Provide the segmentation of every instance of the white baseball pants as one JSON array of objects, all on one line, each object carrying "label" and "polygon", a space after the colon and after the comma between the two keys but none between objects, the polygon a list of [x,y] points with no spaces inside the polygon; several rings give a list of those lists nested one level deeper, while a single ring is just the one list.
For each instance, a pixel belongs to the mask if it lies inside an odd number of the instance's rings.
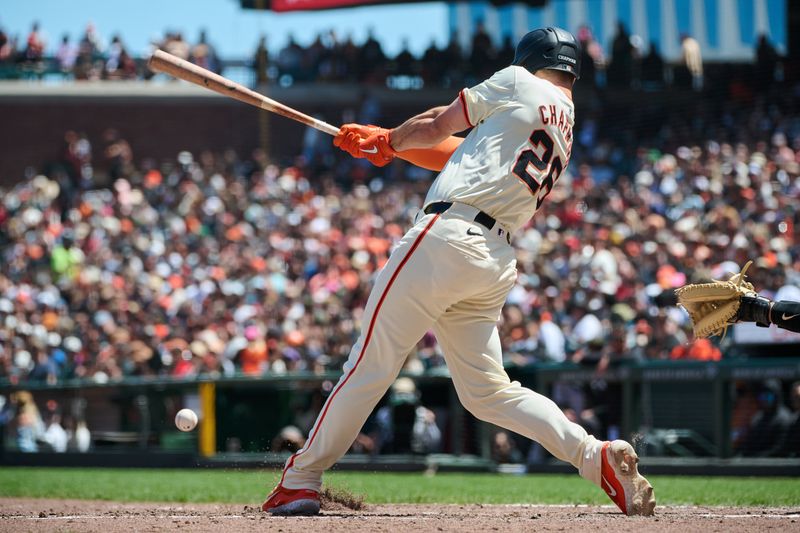
[{"label": "white baseball pants", "polygon": [[447,212],[422,216],[406,234],[377,278],[365,309],[361,335],[351,351],[342,376],[324,405],[303,448],[288,460],[280,483],[287,488],[320,490],[322,474],[347,451],[375,406],[396,378],[407,356],[426,332],[432,328],[441,346],[460,401],[476,417],[537,441],[556,457],[577,466],[581,475],[600,485],[599,443],[580,426],[569,421],[553,401],[510,380],[502,365],[501,345],[496,326],[504,302],[516,279],[515,250],[508,244],[504,230],[490,230],[474,221],[477,209],[463,204],[454,204]]}]

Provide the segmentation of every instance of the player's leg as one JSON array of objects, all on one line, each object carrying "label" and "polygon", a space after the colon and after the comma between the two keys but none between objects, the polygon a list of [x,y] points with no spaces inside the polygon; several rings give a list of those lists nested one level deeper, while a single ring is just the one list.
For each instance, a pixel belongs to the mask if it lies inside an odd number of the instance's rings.
[{"label": "player's leg", "polygon": [[428,308],[424,291],[415,290],[431,280],[427,275],[433,268],[431,252],[426,244],[427,230],[415,227],[406,236],[376,280],[365,308],[360,336],[352,348],[341,377],[325,403],[310,433],[306,445],[288,461],[281,484],[290,489],[302,488],[316,490],[320,488],[322,472],[331,466],[346,452],[376,404],[397,376],[406,356],[435,320],[432,310]]},{"label": "player's leg", "polygon": [[740,308],[737,315],[737,321],[748,322],[756,322],[758,326],[766,327],[770,324],[774,324],[780,328],[796,332],[800,332],[800,302],[785,301],[773,302],[766,298],[760,297],[742,297]]},{"label": "player's leg", "polygon": [[261,508],[275,513],[275,501],[283,501],[297,495],[293,491],[319,492],[323,472],[334,464],[348,449],[377,403],[396,377],[406,357],[447,307],[452,297],[458,297],[458,284],[462,282],[449,274],[460,259],[448,251],[442,238],[434,233],[433,224],[438,217],[427,216],[407,233],[376,280],[364,312],[361,335],[351,351],[342,376],[324,405],[304,447],[289,459],[278,487]]},{"label": "player's leg", "polygon": [[489,307],[482,301],[464,301],[452,307],[438,320],[434,330],[445,352],[445,357],[459,397],[466,408],[478,418],[521,434],[540,443],[554,456],[575,466],[582,476],[604,489],[625,514],[652,514],[655,503],[650,485],[638,472],[636,465],[638,458],[630,445],[623,441],[604,443],[589,435],[581,426],[569,421],[555,403],[548,398],[510,380],[502,365],[501,345],[496,327],[496,321],[502,300]]},{"label": "player's leg", "polygon": [[[464,312],[456,306],[443,315],[434,327],[435,334],[442,347],[460,402],[476,417],[515,432],[538,442],[556,457],[577,466],[583,476],[591,478],[594,469],[590,465],[599,464],[597,459],[591,456],[596,439],[588,434],[580,425],[570,422],[554,402],[548,398],[522,386],[517,382],[511,382],[502,365],[501,346],[495,320]],[[586,461],[588,469],[585,476],[581,469]],[[599,483],[599,476],[592,480]],[[589,457],[584,456],[585,451],[589,453]]]}]

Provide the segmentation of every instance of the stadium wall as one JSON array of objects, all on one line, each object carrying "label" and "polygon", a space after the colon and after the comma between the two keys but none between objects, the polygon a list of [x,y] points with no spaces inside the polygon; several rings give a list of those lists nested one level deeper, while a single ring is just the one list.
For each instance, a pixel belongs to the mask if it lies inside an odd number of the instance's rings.
[{"label": "stadium wall", "polygon": [[[102,133],[110,128],[116,129],[131,145],[137,165],[145,156],[159,162],[165,159],[173,160],[179,151],[188,150],[196,154],[203,150],[221,151],[230,147],[242,154],[248,154],[256,147],[267,148],[270,155],[283,154],[289,159],[275,161],[290,165],[293,157],[302,152],[304,126],[199,88],[180,83],[126,82],[49,85],[38,83],[11,81],[0,83],[0,114],[11,127],[0,128],[0,144],[3,148],[0,160],[0,186],[22,181],[27,172],[42,172],[59,159],[66,131],[85,132],[92,143],[96,160],[102,152]],[[294,85],[288,88],[260,87],[259,91],[279,101],[334,124],[363,120],[362,107],[366,99],[372,99],[379,110],[381,125],[395,126],[408,117],[431,107],[451,102],[457,94],[458,88],[403,91],[379,87],[364,88],[357,85],[335,84]],[[652,114],[668,113],[670,108],[683,108],[696,100],[696,93],[674,89],[668,92],[652,94],[647,104],[631,110],[628,103],[639,94],[629,90],[619,90],[603,97],[603,113],[611,116],[623,111],[627,120],[644,120],[657,124],[660,120]],[[590,106],[598,100],[589,87],[577,87],[576,102],[579,107]],[[94,161],[95,170],[103,171],[102,161]]]},{"label": "stadium wall", "polygon": [[[292,121],[195,87],[177,83],[158,84],[145,82],[93,83],[50,85],[25,82],[2,82],[0,86],[0,114],[11,127],[0,129],[0,145],[4,149],[0,161],[0,185],[18,182],[30,171],[40,172],[59,158],[65,131],[85,132],[93,144],[95,158],[100,153],[102,133],[110,128],[115,129],[130,143],[137,163],[143,156],[157,160],[173,159],[180,150],[188,150],[196,154],[203,150],[220,151],[231,147],[241,154],[248,154],[256,147],[268,148],[270,154],[301,154],[305,127]],[[324,86],[314,85],[261,91],[271,97],[335,124],[355,120],[365,96],[364,89],[349,85]],[[392,124],[428,107],[451,101],[455,94],[454,90],[432,90],[408,92],[375,89],[370,92],[384,109],[385,121]]]}]

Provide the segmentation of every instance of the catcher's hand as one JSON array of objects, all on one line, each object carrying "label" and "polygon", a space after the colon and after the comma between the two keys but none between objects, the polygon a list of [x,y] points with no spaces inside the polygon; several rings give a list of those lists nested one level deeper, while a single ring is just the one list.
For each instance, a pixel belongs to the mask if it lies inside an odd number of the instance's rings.
[{"label": "catcher's hand", "polygon": [[729,326],[737,322],[742,297],[758,297],[753,285],[745,280],[745,273],[753,261],[749,261],[739,273],[734,275],[726,281],[713,280],[709,283],[695,284],[686,285],[675,290],[679,305],[686,309],[692,322],[694,333],[697,338],[708,337],[719,334],[724,334]]}]

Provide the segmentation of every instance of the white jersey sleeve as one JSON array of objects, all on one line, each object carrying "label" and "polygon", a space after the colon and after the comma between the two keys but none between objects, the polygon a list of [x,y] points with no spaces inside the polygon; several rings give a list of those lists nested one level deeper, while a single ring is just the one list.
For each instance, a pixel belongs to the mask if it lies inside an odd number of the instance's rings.
[{"label": "white jersey sleeve", "polygon": [[493,113],[498,108],[509,103],[513,99],[516,85],[516,69],[509,67],[495,73],[492,77],[473,87],[463,89],[459,94],[467,120],[471,126],[475,126]]}]

